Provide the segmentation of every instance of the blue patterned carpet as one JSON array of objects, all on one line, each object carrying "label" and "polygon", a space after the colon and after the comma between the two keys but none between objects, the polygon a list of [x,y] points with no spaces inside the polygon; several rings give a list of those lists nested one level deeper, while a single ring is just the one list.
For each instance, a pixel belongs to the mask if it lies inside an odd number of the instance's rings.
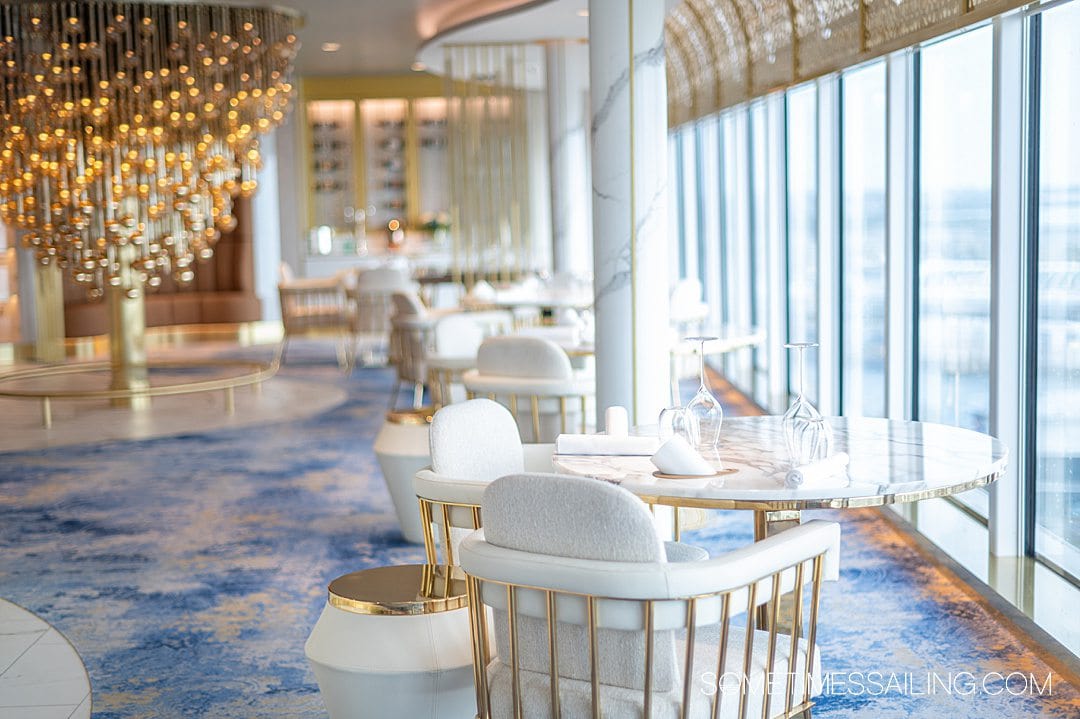
[{"label": "blue patterned carpet", "polygon": [[[386,370],[358,370],[347,380],[330,365],[291,365],[283,374],[348,386],[350,401],[331,412],[303,421],[139,442],[122,442],[1,455],[0,464],[0,595],[33,610],[61,630],[79,650],[90,672],[95,719],[158,717],[326,717],[303,651],[304,642],[323,605],[327,580],[362,567],[421,561],[422,549],[402,543],[371,447],[385,407],[391,376]],[[813,715],[830,719],[868,716],[894,718],[1080,717],[1078,691],[1055,674],[1052,696],[1010,696],[998,683],[969,695],[923,694],[926,672],[970,672],[980,680],[987,672],[1032,672],[1043,681],[1049,669],[941,571],[927,564],[906,540],[872,510],[844,514],[843,580],[826,588],[820,634],[827,670],[842,675],[844,689],[820,700]],[[715,554],[751,540],[750,516],[727,512],[687,538],[707,546]],[[878,671],[905,681],[907,688],[855,691],[849,673]]]}]

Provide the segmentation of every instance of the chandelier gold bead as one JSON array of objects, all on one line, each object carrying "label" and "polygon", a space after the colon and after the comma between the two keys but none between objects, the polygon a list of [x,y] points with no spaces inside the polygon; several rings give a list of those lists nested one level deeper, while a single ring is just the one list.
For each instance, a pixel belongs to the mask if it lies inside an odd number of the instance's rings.
[{"label": "chandelier gold bead", "polygon": [[51,0],[0,2],[0,219],[26,231],[24,241],[44,264],[66,266],[78,283],[89,286],[91,297],[101,297],[101,287],[125,281],[112,248],[135,245],[135,275],[150,288],[162,285],[161,275],[173,272],[178,283],[193,281],[193,261],[208,259],[221,232],[233,229],[232,198],[253,194],[260,160],[257,138],[280,124],[293,94],[292,63],[298,49],[293,16],[278,9],[181,3]]}]

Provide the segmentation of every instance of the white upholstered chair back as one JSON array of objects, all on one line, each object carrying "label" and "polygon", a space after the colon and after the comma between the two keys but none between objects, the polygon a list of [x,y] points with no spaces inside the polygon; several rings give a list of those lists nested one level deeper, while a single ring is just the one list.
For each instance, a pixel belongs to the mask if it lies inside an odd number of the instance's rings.
[{"label": "white upholstered chair back", "polygon": [[572,379],[573,372],[568,355],[556,344],[543,338],[516,336],[491,337],[483,343],[479,349],[477,361],[477,369],[481,374],[513,378],[542,379]]},{"label": "white upholstered chair back", "polygon": [[653,516],[646,504],[634,494],[616,485],[587,478],[555,474],[518,474],[495,481],[484,491],[483,506],[492,510],[485,515],[485,538],[492,545],[540,554],[581,559],[635,562],[666,562],[664,545],[657,533]]},{"label": "white upholstered chair back", "polygon": [[419,471],[414,477],[414,489],[418,499],[428,563],[455,564],[457,545],[467,533],[481,526],[480,499],[487,484],[499,477],[541,467],[550,472],[551,446],[530,446],[527,451],[521,442],[516,423],[505,407],[488,399],[475,399],[446,406],[438,410],[433,417],[429,432],[431,468]]},{"label": "white upholstered chair back", "polygon": [[[466,536],[460,547],[461,566],[467,572],[479,719],[580,717],[729,718],[801,716],[822,688],[816,633],[822,582],[839,577],[839,525],[817,519],[721,556],[695,563],[641,559],[659,556],[654,531],[620,487],[585,478],[516,474],[490,483],[482,500],[486,528]],[[780,619],[781,600],[789,599],[792,616]]]},{"label": "white upholstered chair back", "polygon": [[[503,477],[485,489],[482,505],[485,540],[490,545],[528,553],[542,562],[572,559],[661,564],[667,562],[663,540],[659,538],[651,512],[641,499],[621,487],[594,479],[554,474],[520,474]],[[645,668],[644,661],[645,632],[641,630],[624,631],[602,628],[598,633],[598,650],[607,659],[601,667],[601,683],[632,689],[644,689]],[[523,616],[516,621],[518,666],[528,671],[549,673],[549,646],[546,620],[533,616]],[[581,681],[590,680],[589,641],[584,624],[568,621],[559,626],[560,676]],[[670,691],[678,678],[673,631],[654,632],[652,686],[659,691]],[[508,620],[504,607],[495,609],[495,640],[500,658],[510,656]]]},{"label": "white upholstered chair back", "polygon": [[595,380],[591,375],[575,373],[566,352],[555,343],[546,339],[514,335],[487,338],[479,348],[476,370],[464,374],[463,381],[470,396],[486,396],[506,405],[517,420],[522,436],[534,442],[553,442],[557,434],[574,430],[585,431],[587,400],[595,394]]},{"label": "white upholstered chair back", "polygon": [[450,477],[480,482],[489,482],[502,476],[523,471],[523,448],[516,423],[506,408],[495,402],[485,399],[475,399],[441,408],[433,417],[430,432],[431,467],[434,472]]},{"label": "white upholstered chair back", "polygon": [[469,358],[475,363],[480,346],[484,339],[484,327],[466,312],[443,316],[435,323],[433,341],[435,354],[441,357],[454,358]]},{"label": "white upholstered chair back", "polygon": [[435,406],[441,407],[466,398],[462,379],[464,372],[475,368],[478,350],[485,336],[485,325],[472,313],[461,312],[442,316],[435,322],[432,333],[433,352],[428,359],[429,384]]}]

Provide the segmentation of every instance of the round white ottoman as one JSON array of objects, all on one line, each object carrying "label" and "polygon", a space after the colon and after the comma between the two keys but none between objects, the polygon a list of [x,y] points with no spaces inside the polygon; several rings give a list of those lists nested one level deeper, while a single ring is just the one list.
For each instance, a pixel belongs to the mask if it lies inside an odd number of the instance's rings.
[{"label": "round white ottoman", "polygon": [[384,567],[360,571],[335,579],[329,586],[328,601],[304,648],[311,664],[331,719],[474,719],[476,707],[465,577],[460,568],[427,564]]},{"label": "round white ottoman", "polygon": [[424,542],[417,497],[413,489],[413,478],[416,472],[430,465],[429,426],[433,411],[431,408],[389,412],[375,440],[374,451],[391,497],[402,532],[407,541],[417,544]]}]

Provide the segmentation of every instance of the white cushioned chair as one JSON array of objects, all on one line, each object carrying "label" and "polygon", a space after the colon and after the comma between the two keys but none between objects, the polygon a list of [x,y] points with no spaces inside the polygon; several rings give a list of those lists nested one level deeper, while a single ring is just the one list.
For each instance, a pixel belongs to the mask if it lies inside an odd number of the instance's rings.
[{"label": "white cushioned chair", "polygon": [[[479,715],[482,719],[570,717],[789,717],[804,713],[820,690],[820,664],[815,642],[822,581],[838,577],[840,532],[838,524],[816,520],[706,562],[668,562],[646,506],[637,497],[616,485],[556,475],[513,475],[491,482],[481,500],[486,527],[465,538],[460,547],[461,565],[468,575],[474,658]],[[792,633],[783,633],[780,615],[781,598],[790,593]],[[755,616],[766,606],[767,629],[757,629]]]},{"label": "white cushioned chair", "polygon": [[430,351],[431,329],[435,321],[415,292],[397,291],[391,297],[392,307],[391,326],[388,359],[395,369],[396,379],[390,402],[390,408],[394,410],[402,383],[413,385],[413,409],[420,408],[423,402],[423,392],[428,370],[426,361]]},{"label": "white cushioned chair", "polygon": [[[435,563],[440,554],[438,547],[443,546],[441,563],[454,564],[457,556],[456,548],[464,536],[482,526],[480,505],[484,490],[493,481],[502,476],[530,472],[545,477],[552,469],[551,457],[555,446],[551,444],[522,444],[517,426],[507,409],[496,402],[481,398],[458,403],[440,409],[433,416],[429,433],[431,467],[415,474],[413,485],[418,498],[428,563]],[[676,542],[667,542],[664,550],[671,561],[694,561],[708,558],[704,549]],[[578,478],[584,482],[599,482],[588,478]]]},{"label": "white cushioned chair", "polygon": [[476,369],[464,373],[463,382],[470,396],[486,396],[507,406],[517,421],[523,435],[535,442],[552,442],[558,434],[574,430],[579,424],[581,433],[586,431],[587,403],[595,394],[595,379],[590,373],[575,373],[566,353],[555,343],[542,338],[519,336],[489,337],[479,348]]},{"label": "white cushioned chair", "polygon": [[288,342],[295,337],[309,335],[327,335],[335,338],[338,364],[344,370],[350,370],[353,360],[351,334],[351,322],[344,284],[337,278],[296,279],[288,266],[283,262],[280,269],[281,281],[278,285],[281,314],[284,332],[275,354],[275,362],[284,363]]},{"label": "white cushioned chair", "polygon": [[380,267],[360,271],[355,277],[355,283],[347,289],[352,311],[352,329],[357,347],[357,353],[362,353],[367,364],[374,364],[378,357],[387,353],[393,308],[392,295],[397,292],[416,292],[416,286],[403,270],[393,267]]},{"label": "white cushioned chair", "polygon": [[464,391],[461,381],[462,373],[475,368],[478,350],[486,334],[485,325],[470,313],[456,313],[441,317],[434,324],[432,332],[433,351],[427,357],[428,379],[435,407],[441,407],[464,398]]}]

